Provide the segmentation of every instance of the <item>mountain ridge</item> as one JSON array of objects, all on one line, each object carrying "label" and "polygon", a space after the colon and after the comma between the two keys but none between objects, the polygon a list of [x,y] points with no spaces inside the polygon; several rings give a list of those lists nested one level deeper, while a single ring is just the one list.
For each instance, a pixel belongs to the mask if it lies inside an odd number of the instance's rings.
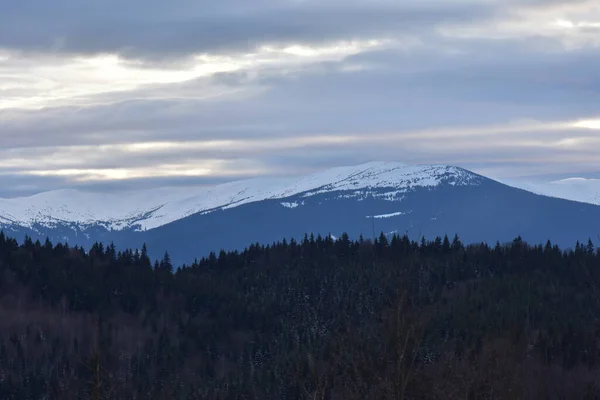
[{"label": "mountain ridge", "polygon": [[259,178],[226,183],[208,188],[162,188],[122,194],[113,194],[68,190],[44,192],[31,196],[12,199],[0,199],[0,224],[16,224],[30,228],[37,224],[51,228],[58,223],[73,223],[81,226],[100,225],[109,230],[122,230],[127,229],[144,230],[156,228],[197,213],[236,207],[246,203],[272,199],[282,199],[299,194],[305,193],[306,197],[325,192],[372,189],[385,187],[398,189],[387,193],[392,198],[416,187],[434,187],[446,179],[456,185],[476,184],[483,177],[459,167],[447,165],[410,165],[392,162],[372,162],[355,166],[339,167],[295,178]]}]

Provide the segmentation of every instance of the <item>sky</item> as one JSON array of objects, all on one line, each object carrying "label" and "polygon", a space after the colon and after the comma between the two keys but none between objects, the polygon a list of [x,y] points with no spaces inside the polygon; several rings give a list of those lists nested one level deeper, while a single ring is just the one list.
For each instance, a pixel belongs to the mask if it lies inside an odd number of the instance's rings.
[{"label": "sky", "polygon": [[15,197],[54,189],[75,188],[108,191],[178,185],[208,185],[260,176],[288,176],[371,161],[399,161],[412,164],[454,164],[497,179],[553,179],[563,177],[600,177],[600,3],[596,0],[253,0],[127,0],[0,0],[0,197]]}]

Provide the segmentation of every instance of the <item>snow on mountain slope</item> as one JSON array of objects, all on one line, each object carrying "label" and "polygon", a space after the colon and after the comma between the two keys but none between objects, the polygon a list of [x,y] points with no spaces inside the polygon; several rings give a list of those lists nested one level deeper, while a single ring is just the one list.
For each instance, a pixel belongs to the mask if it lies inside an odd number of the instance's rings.
[{"label": "snow on mountain slope", "polygon": [[574,178],[560,180],[549,182],[537,182],[537,183],[517,181],[504,181],[508,185],[538,194],[563,199],[591,204],[600,205],[600,179]]},{"label": "snow on mountain slope", "polygon": [[[29,227],[39,224],[47,228],[66,223],[73,223],[83,227],[94,225],[101,225],[108,229],[120,230],[133,227],[144,230],[158,227],[193,214],[235,207],[243,204],[269,199],[282,199],[296,195],[308,197],[318,194],[343,191],[343,196],[360,198],[369,195],[375,195],[387,200],[400,201],[405,193],[416,188],[434,187],[444,182],[450,185],[462,186],[480,184],[482,177],[457,167],[438,165],[426,165],[412,166],[400,163],[382,162],[373,162],[351,167],[340,167],[297,178],[260,178],[228,183],[212,187],[182,188],[165,188],[126,193],[107,194],[74,190],[60,190],[42,193],[28,197],[9,199],[0,199],[0,226],[12,224]],[[282,203],[283,207],[296,208],[304,203]]]}]

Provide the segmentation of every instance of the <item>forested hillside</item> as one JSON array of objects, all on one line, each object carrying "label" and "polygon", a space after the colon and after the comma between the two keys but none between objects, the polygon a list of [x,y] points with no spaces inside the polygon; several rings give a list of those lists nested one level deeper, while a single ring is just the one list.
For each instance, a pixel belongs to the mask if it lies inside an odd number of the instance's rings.
[{"label": "forested hillside", "polygon": [[437,399],[598,398],[600,392],[600,252],[590,242],[565,252],[550,243],[532,246],[517,238],[507,245],[463,245],[458,238],[416,242],[404,237],[382,235],[375,241],[306,237],[302,242],[284,241],[267,246],[256,244],[241,252],[221,252],[175,270],[168,256],[153,265],[145,250],[117,252],[112,245],[95,244],[90,250],[27,240],[21,244],[0,234],[0,399]]}]

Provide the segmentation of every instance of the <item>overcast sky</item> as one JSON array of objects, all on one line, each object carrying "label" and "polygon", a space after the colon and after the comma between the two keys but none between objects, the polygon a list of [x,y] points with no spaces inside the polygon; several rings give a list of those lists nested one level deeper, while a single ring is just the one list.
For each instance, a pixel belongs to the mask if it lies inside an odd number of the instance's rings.
[{"label": "overcast sky", "polygon": [[373,160],[455,164],[495,178],[532,177],[536,179],[577,176],[600,177],[600,2],[596,0],[332,0],[86,0],[0,0],[0,196],[8,197],[61,188],[80,187],[105,190],[185,184],[210,184],[255,176],[301,174],[333,166],[350,165]]}]

